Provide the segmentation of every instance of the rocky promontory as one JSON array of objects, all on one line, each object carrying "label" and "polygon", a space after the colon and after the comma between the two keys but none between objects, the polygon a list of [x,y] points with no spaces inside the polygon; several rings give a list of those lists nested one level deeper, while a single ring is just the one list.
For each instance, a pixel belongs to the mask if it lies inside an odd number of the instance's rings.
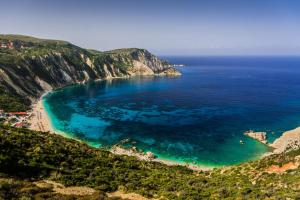
[{"label": "rocky promontory", "polygon": [[254,139],[262,143],[267,145],[273,149],[272,153],[279,154],[279,153],[288,152],[294,150],[296,150],[300,148],[300,127],[298,127],[298,128],[284,132],[283,134],[272,143],[268,143],[267,138],[267,133],[265,132],[255,132],[251,130],[244,133],[245,135]]},{"label": "rocky promontory", "polygon": [[275,153],[280,153],[288,151],[295,150],[300,148],[300,127],[297,128],[289,131],[284,132],[281,137],[277,138],[270,146],[275,149],[274,152]]},{"label": "rocky promontory", "polygon": [[251,130],[249,131],[247,131],[244,133],[245,135],[250,137],[264,144],[267,144],[266,132],[255,132]]},{"label": "rocky promontory", "polygon": [[65,41],[39,39],[31,37],[18,35],[0,35],[0,88],[4,91],[8,93],[27,98],[32,101],[41,96],[44,92],[76,83],[81,83],[93,80],[101,80],[114,78],[138,76],[151,76],[156,75],[177,76],[181,74],[169,63],[160,59],[146,50],[134,48],[126,49],[120,49],[103,52],[81,48]]}]

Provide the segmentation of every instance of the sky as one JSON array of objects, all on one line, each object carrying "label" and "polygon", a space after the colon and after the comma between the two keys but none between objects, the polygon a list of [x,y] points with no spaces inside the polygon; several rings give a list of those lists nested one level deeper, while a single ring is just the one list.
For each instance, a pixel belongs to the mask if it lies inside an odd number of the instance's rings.
[{"label": "sky", "polygon": [[147,49],[158,55],[300,55],[300,0],[294,0],[0,0],[0,34],[18,34],[29,35],[44,38],[66,40],[79,46],[103,51],[113,49],[134,47]]}]

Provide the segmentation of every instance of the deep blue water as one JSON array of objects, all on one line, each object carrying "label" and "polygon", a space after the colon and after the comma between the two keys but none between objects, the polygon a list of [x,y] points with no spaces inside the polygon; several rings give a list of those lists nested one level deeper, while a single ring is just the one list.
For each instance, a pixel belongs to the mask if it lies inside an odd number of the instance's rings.
[{"label": "deep blue water", "polygon": [[[243,132],[251,129],[257,131],[267,131],[270,142],[287,130],[300,126],[300,58],[294,57],[166,57],[170,62],[188,65],[179,69],[182,73],[182,77],[139,77],[128,79],[118,79],[107,81],[92,82],[85,85],[77,85],[68,87],[52,92],[44,98],[44,104],[50,116],[55,130],[66,132],[69,136],[83,140],[95,146],[109,147],[129,137],[130,141],[126,146],[136,146],[145,151],[152,151],[161,158],[173,160],[180,162],[194,162],[204,165],[217,166],[234,164],[257,158],[269,150],[265,145],[244,136]],[[240,144],[240,140],[244,140],[245,144]]]}]

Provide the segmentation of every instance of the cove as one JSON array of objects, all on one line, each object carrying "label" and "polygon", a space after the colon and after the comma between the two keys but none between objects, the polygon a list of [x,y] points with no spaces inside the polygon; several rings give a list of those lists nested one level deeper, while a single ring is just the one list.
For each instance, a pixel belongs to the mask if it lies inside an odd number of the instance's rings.
[{"label": "cove", "polygon": [[[247,161],[257,159],[269,150],[267,146],[243,135],[244,132],[250,129],[267,132],[269,143],[279,136],[285,131],[300,126],[300,68],[300,58],[294,57],[166,57],[173,63],[182,63],[188,65],[179,69],[183,75],[179,77],[135,77],[128,79],[120,79],[92,82],[82,85],[75,85],[54,91],[43,97],[43,102],[54,129],[71,137],[87,142],[91,145],[97,147],[108,148],[128,138],[129,142],[123,145],[127,147],[135,146],[144,151],[151,151],[160,158],[182,163],[194,163],[205,166],[220,166],[236,164]],[[240,140],[244,141],[244,144],[240,144]]]}]

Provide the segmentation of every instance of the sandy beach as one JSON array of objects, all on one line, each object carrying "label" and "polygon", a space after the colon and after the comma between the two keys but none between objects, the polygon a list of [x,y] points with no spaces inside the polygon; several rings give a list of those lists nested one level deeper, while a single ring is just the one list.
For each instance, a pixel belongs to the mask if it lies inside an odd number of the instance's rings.
[{"label": "sandy beach", "polygon": [[37,131],[50,132],[54,132],[49,119],[48,114],[47,114],[43,105],[42,98],[40,98],[37,102],[32,105],[32,115],[30,119],[29,120],[30,125],[29,129]]}]

